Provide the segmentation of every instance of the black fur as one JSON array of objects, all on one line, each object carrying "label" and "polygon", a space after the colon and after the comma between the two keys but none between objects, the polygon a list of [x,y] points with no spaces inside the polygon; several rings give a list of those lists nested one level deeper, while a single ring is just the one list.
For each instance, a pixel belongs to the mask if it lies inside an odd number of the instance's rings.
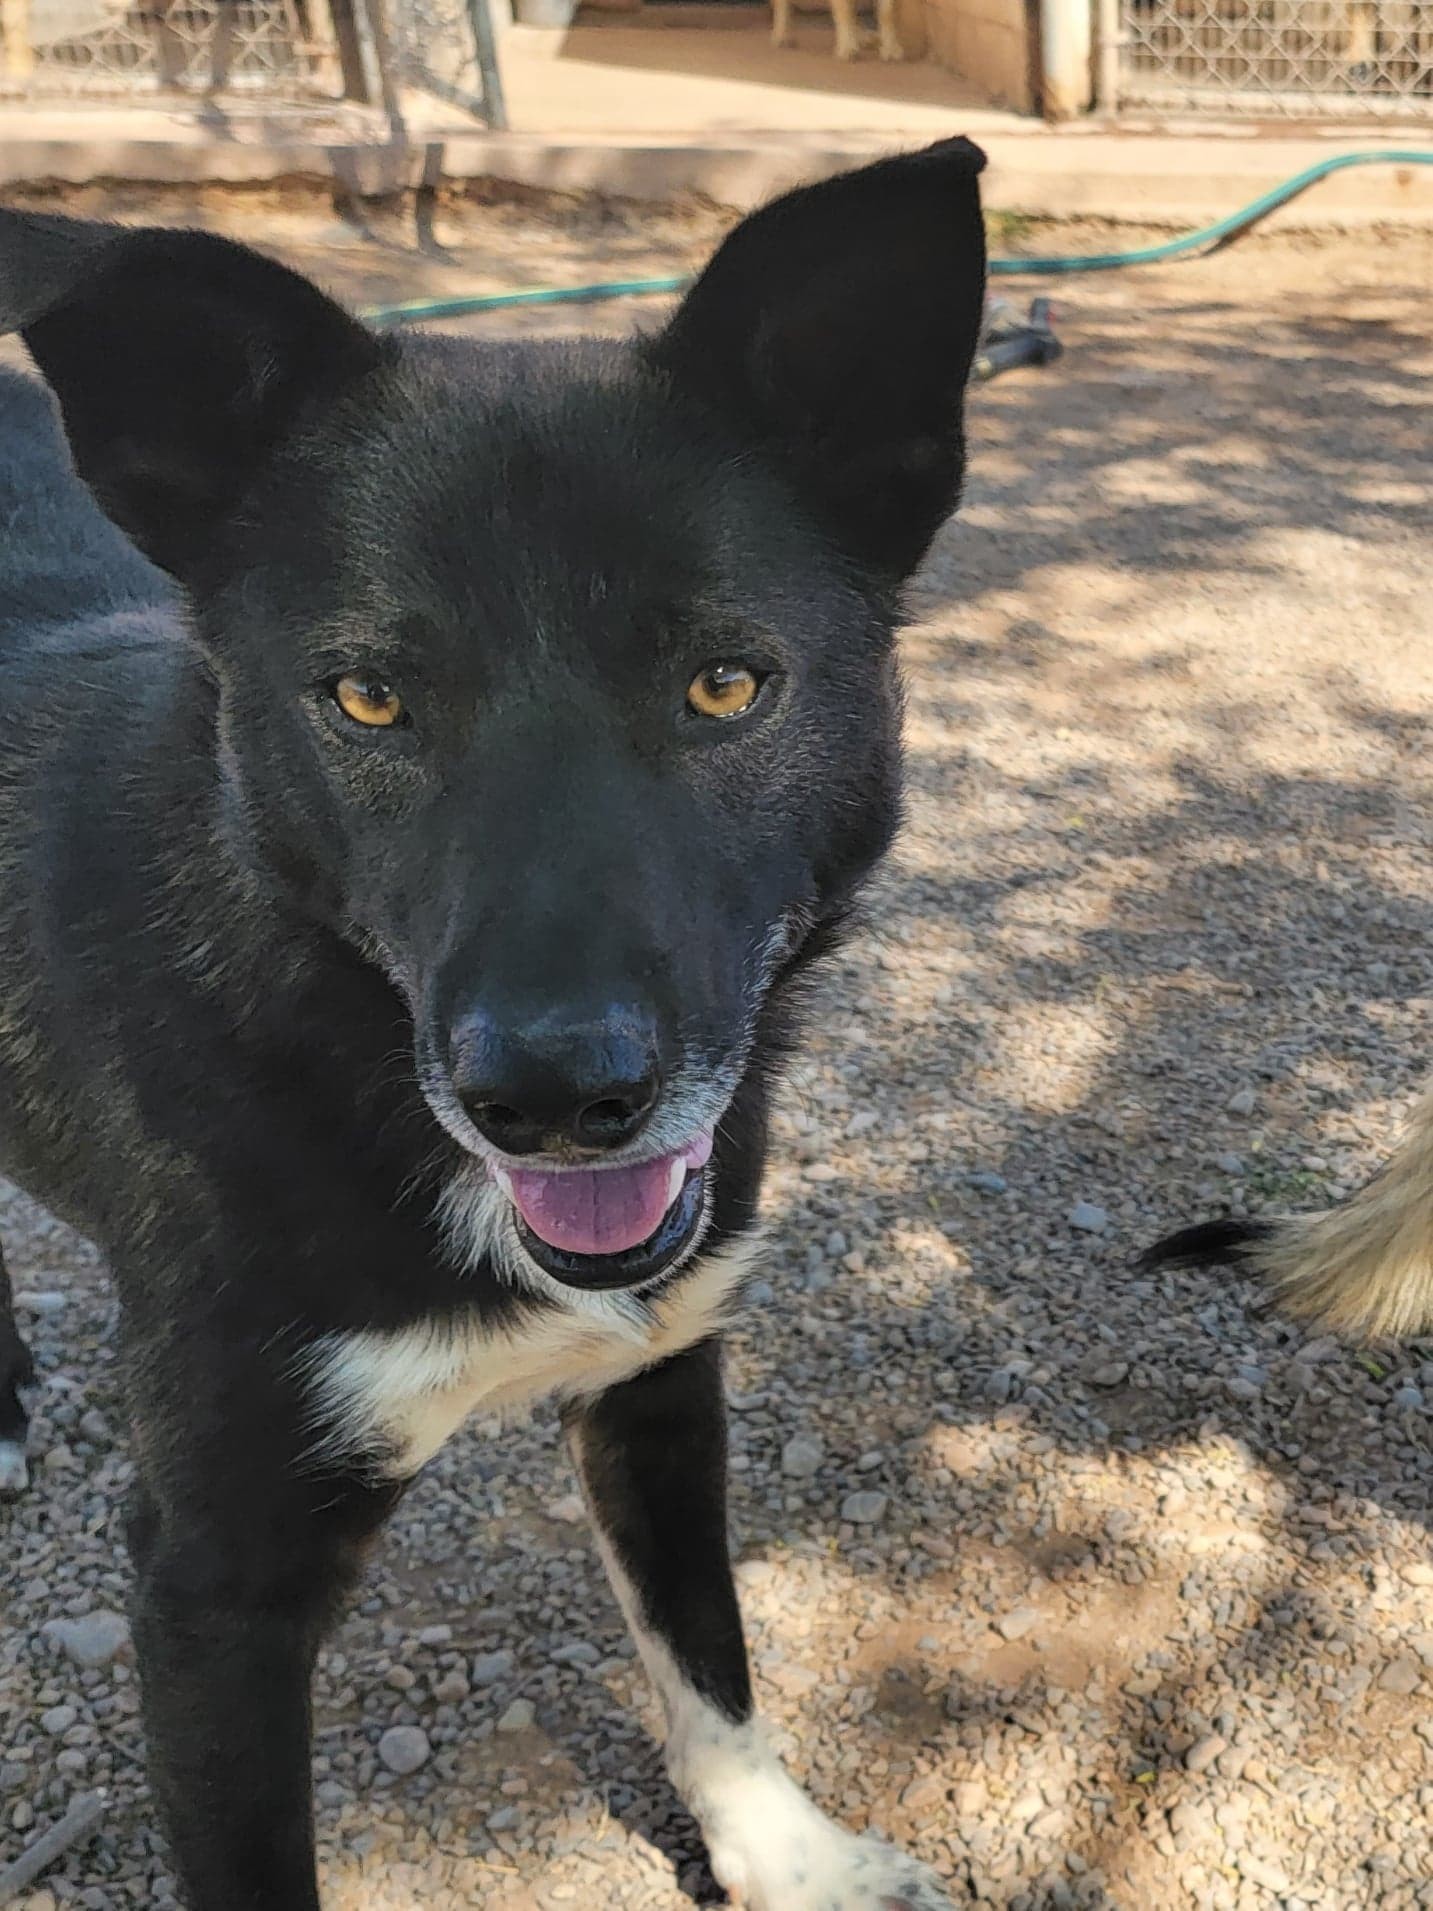
[{"label": "black fur", "polygon": [[1226,1217],[1190,1226],[1166,1236],[1143,1253],[1138,1264],[1141,1271],[1154,1271],[1162,1267],[1239,1266],[1247,1260],[1252,1250],[1274,1232],[1269,1224]]},{"label": "black fur", "polygon": [[744,1719],[751,1711],[751,1688],[729,1559],[727,1530],[725,1410],[717,1345],[708,1341],[604,1395],[571,1415],[579,1464],[587,1494],[600,1513],[609,1541],[641,1597],[645,1624],[668,1645],[685,1670],[689,1684],[732,1720]]},{"label": "black fur", "polygon": [[[376,1454],[317,1457],[303,1357],[323,1335],[445,1324],[523,1325],[556,1303],[456,1258],[434,1211],[454,1176],[473,1169],[451,1076],[470,1028],[601,1030],[636,1003],[664,1082],[651,1132],[721,1092],[703,1255],[749,1226],[762,1174],[767,1080],[793,1036],[800,977],[834,940],[899,814],[898,589],[957,496],[962,396],[981,312],[983,257],[974,148],[956,140],[789,197],[738,229],[664,334],[645,345],[379,342],[298,277],[202,233],[129,232],[0,211],[0,317],[19,328],[58,398],[78,472],[149,562],[97,515],[70,473],[38,387],[0,376],[0,652],[8,707],[0,738],[0,1168],[104,1247],[119,1290],[138,1479],[130,1525],[150,1771],[192,1911],[314,1911],[306,1685],[316,1645],[400,1486],[381,1480]],[[736,1717],[750,1701],[726,1554],[717,1353],[699,1347],[578,1407],[589,1490],[654,1625],[703,1692]],[[709,660],[739,656],[767,677],[750,718],[726,728],[689,718],[684,688]],[[409,722],[362,734],[334,702],[333,679],[356,670],[400,688]],[[0,1288],[0,1413],[24,1361]]]}]

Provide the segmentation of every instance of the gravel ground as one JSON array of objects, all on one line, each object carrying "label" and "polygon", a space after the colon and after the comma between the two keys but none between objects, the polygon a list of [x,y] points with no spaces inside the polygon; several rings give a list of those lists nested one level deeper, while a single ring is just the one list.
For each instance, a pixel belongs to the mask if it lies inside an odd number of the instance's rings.
[{"label": "gravel ground", "polygon": [[[969,503],[924,572],[908,646],[913,796],[910,825],[865,935],[842,961],[778,1126],[768,1271],[730,1359],[740,1567],[762,1702],[813,1793],[854,1825],[877,1824],[937,1864],[957,1898],[1010,1908],[1433,1906],[1433,1560],[1427,1529],[1433,1343],[1361,1355],[1257,1313],[1245,1284],[1216,1276],[1139,1277],[1130,1256],[1157,1231],[1194,1214],[1336,1200],[1386,1153],[1423,1068],[1433,892],[1427,605],[1433,593],[1428,242],[1255,242],[1206,263],[1082,283],[1066,293],[1068,358],[977,395]],[[719,1900],[647,1731],[653,1717],[578,1511],[550,1416],[515,1430],[475,1423],[437,1460],[409,1500],[317,1679],[318,1793],[329,1902],[334,1908],[622,1906],[662,1911]],[[0,1654],[0,1852],[18,1846],[84,1788],[108,1788],[105,1828],[22,1904],[164,1908],[172,1896],[143,1785],[134,1678],[121,1627],[103,1619],[125,1600],[118,1508],[128,1469],[114,1390],[112,1304],[94,1255],[16,1195],[2,1198],[0,1224],[43,1375],[37,1488],[4,1521]],[[395,228],[360,248],[254,202],[243,216],[357,296],[665,267],[700,250],[716,215],[498,206],[413,248]]]}]

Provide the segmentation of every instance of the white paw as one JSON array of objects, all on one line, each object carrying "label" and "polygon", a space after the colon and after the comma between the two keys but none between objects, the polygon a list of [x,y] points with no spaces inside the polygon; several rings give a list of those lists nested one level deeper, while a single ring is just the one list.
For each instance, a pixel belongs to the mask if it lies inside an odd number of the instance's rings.
[{"label": "white paw", "polygon": [[0,1498],[16,1497],[25,1491],[29,1483],[29,1474],[25,1448],[18,1442],[0,1439]]},{"label": "white paw", "polygon": [[906,56],[904,49],[898,39],[883,37],[879,44],[879,56],[882,61],[891,62],[903,62]]},{"label": "white paw", "polygon": [[678,1702],[669,1701],[668,1760],[674,1783],[700,1823],[716,1880],[745,1911],[950,1911],[950,1900],[932,1873],[875,1836],[856,1836],[828,1818],[784,1770],[755,1722],[729,1723],[695,1695],[680,1692]]},{"label": "white paw", "polygon": [[789,27],[774,26],[772,32],[772,45],[779,48],[789,47],[795,44],[795,35]]},{"label": "white paw", "polygon": [[713,1873],[743,1911],[951,1911],[951,1901],[932,1872],[874,1836],[856,1837],[813,1813],[810,1825],[791,1832],[779,1846],[763,1848],[761,1838],[733,1840],[710,1848]]}]

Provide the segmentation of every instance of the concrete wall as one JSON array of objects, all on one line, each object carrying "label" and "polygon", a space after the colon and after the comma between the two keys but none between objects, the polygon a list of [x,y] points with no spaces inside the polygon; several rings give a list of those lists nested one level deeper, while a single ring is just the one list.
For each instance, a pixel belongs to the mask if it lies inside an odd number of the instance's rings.
[{"label": "concrete wall", "polygon": [[965,77],[992,97],[993,101],[1024,111],[1033,110],[1029,75],[1030,61],[1025,0],[924,0],[930,58]]}]

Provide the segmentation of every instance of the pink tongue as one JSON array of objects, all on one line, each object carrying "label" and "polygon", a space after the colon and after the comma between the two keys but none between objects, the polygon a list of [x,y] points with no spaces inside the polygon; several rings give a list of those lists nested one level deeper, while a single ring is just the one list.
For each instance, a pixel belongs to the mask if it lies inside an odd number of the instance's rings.
[{"label": "pink tongue", "polygon": [[712,1150],[709,1137],[673,1154],[629,1168],[544,1172],[509,1168],[505,1176],[513,1201],[531,1231],[550,1246],[577,1255],[611,1255],[636,1247],[656,1232],[675,1197],[669,1198],[673,1165],[680,1162],[684,1170],[703,1165]]}]

